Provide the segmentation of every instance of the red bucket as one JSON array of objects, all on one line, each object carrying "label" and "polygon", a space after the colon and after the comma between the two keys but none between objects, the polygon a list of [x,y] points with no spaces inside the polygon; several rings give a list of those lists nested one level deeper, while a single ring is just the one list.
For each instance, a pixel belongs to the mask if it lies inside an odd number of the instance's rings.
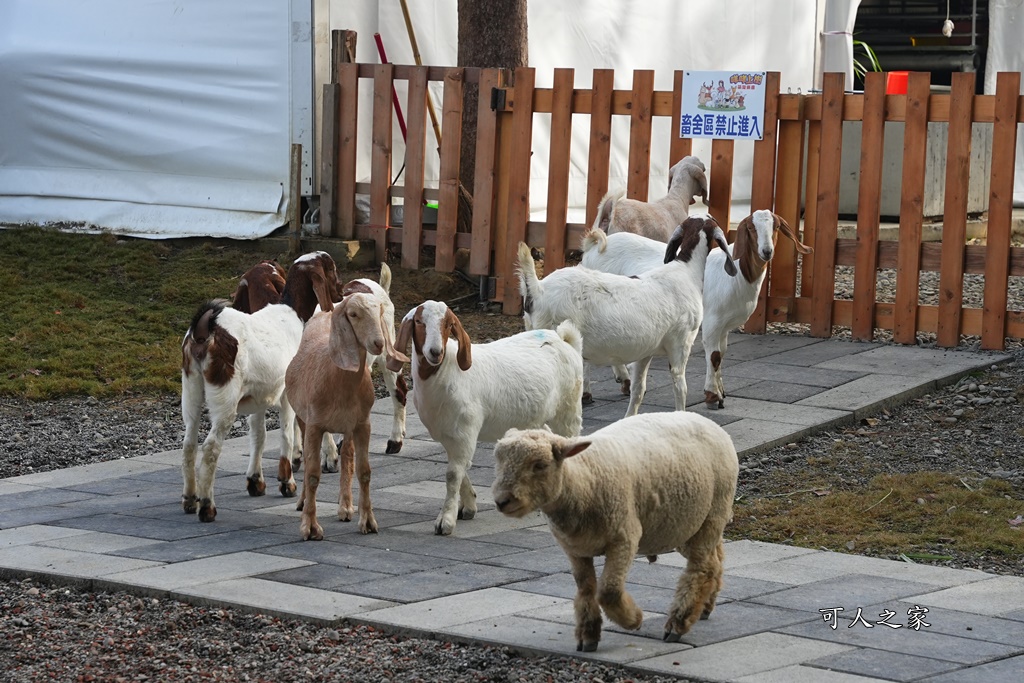
[{"label": "red bucket", "polygon": [[898,95],[907,93],[908,71],[895,71],[887,73],[886,86],[886,94]]}]

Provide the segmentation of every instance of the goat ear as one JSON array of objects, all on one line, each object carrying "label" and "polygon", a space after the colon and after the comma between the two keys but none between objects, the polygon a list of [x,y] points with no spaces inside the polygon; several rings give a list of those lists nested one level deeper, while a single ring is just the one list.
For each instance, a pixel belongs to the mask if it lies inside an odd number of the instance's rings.
[{"label": "goat ear", "polygon": [[343,370],[351,372],[360,371],[364,368],[366,354],[364,348],[357,338],[355,331],[348,319],[346,312],[348,300],[343,300],[331,311],[331,331],[328,344],[329,355],[334,363]]},{"label": "goat ear", "polygon": [[690,172],[694,179],[696,179],[700,188],[700,193],[704,204],[707,205],[708,201],[708,181],[705,172],[698,167],[694,166],[689,166]]},{"label": "goat ear", "polygon": [[799,241],[799,240],[786,220],[774,213],[779,228],[786,237],[793,241],[798,252],[802,254],[808,254],[813,253],[813,249]]},{"label": "goat ear", "polygon": [[731,276],[736,276],[738,271],[733,258],[729,255],[728,246],[724,233],[720,227],[716,226],[713,234],[713,238],[720,248],[725,252],[726,256],[724,264],[724,269],[727,274]]},{"label": "goat ear", "polygon": [[552,444],[552,450],[555,460],[560,462],[581,452],[591,445],[591,441],[578,441],[564,440],[561,442]]},{"label": "goat ear", "polygon": [[389,294],[392,280],[392,273],[387,263],[382,261],[381,266],[379,281],[380,286]]},{"label": "goat ear", "polygon": [[678,250],[682,242],[684,229],[682,223],[676,227],[668,241],[663,262],[667,264],[675,259]]},{"label": "goat ear", "polygon": [[[415,314],[419,308],[410,311],[403,320],[400,326],[394,346],[397,352],[402,352],[403,354],[408,347],[411,340]],[[386,362],[386,367],[393,372],[399,372],[402,368],[402,362],[397,359],[397,353],[394,359],[389,356]]]},{"label": "goat ear", "polygon": [[251,314],[249,295],[249,286],[247,280],[243,278],[239,283],[235,291],[232,295],[232,307],[241,312]]},{"label": "goat ear", "polygon": [[331,294],[331,288],[322,269],[312,269],[311,274],[311,282],[313,290],[322,311],[330,312],[334,308],[334,304]]},{"label": "goat ear", "polygon": [[462,371],[468,370],[472,365],[471,350],[471,341],[461,324],[457,316],[449,309],[446,313],[446,317],[454,332],[458,343],[457,361],[459,366]]},{"label": "goat ear", "polygon": [[[395,348],[392,342],[393,332],[385,318],[384,304],[382,303],[380,307],[379,319],[384,338],[386,361],[385,365],[393,371],[398,372],[401,370],[403,364],[410,361],[409,357]],[[397,365],[397,368],[392,367]]]}]

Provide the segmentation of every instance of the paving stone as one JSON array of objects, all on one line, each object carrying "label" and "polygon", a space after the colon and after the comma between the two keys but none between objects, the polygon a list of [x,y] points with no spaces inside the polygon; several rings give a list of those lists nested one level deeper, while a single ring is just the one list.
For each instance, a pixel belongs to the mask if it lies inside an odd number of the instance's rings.
[{"label": "paving stone", "polygon": [[[503,515],[495,510],[480,510],[472,520],[459,520],[452,536],[460,538],[474,538],[508,530],[538,527],[547,528],[547,524],[540,512],[536,511],[521,518],[514,518]],[[434,533],[434,519],[430,521],[406,525],[398,528],[404,531],[429,535]]]},{"label": "paving stone", "polygon": [[390,626],[431,631],[464,623],[476,619],[478,614],[488,614],[492,619],[567,602],[560,599],[542,595],[534,595],[499,587],[494,587],[378,610],[368,617],[369,622]]},{"label": "paving stone", "polygon": [[74,519],[81,516],[80,512],[71,509],[57,506],[59,507],[37,507],[0,512],[0,529],[7,529],[24,527],[32,525],[44,525],[69,526],[64,524],[65,520]]},{"label": "paving stone", "polygon": [[[163,590],[199,590],[200,585],[233,579],[255,576],[290,568],[308,565],[307,561],[252,552],[240,552],[213,557],[110,574],[106,576],[107,580]],[[119,558],[111,558],[126,563],[144,561]]]},{"label": "paving stone", "polygon": [[67,519],[62,522],[63,526],[87,530],[118,534],[128,536],[132,535],[167,541],[213,535],[234,529],[236,526],[219,520],[213,523],[200,523],[197,518],[178,513],[181,517],[176,520],[149,518],[145,519],[129,515],[109,514],[100,514],[78,519]]},{"label": "paving stone", "polygon": [[934,349],[926,349],[914,346],[883,345],[874,349],[820,363],[816,366],[822,368],[855,371],[890,376],[906,376],[919,381],[936,380],[954,376],[974,369],[987,367],[1009,357],[1004,354],[971,352]]},{"label": "paving stone", "polygon": [[[742,455],[762,451],[797,440],[807,433],[809,428],[781,422],[746,417],[724,425],[723,426],[730,436],[738,454]],[[732,399],[728,399],[726,405],[729,406]],[[722,411],[716,411],[716,415]],[[767,402],[757,402],[763,404]]]},{"label": "paving stone", "polygon": [[873,649],[857,649],[808,661],[806,665],[893,681],[909,681],[932,675],[960,669],[962,665],[952,662]]},{"label": "paving stone", "polygon": [[73,468],[53,470],[14,477],[7,480],[12,483],[51,488],[59,488],[94,481],[100,481],[112,478],[130,476],[143,472],[164,469],[163,465],[148,462],[134,458],[125,458],[116,460],[94,463]]},{"label": "paving stone", "polygon": [[107,554],[116,554],[120,551],[129,548],[155,545],[152,539],[114,534],[73,530],[76,535],[61,537],[43,541],[37,541],[36,545],[87,552]]},{"label": "paving stone", "polygon": [[36,525],[31,524],[20,527],[5,529],[0,529],[0,550],[17,546],[48,542],[53,540],[71,538],[88,534],[89,532],[77,529],[40,524]]},{"label": "paving stone", "polygon": [[745,419],[751,419],[751,416],[757,416],[756,420],[763,422],[777,422],[796,427],[805,427],[825,428],[850,418],[850,412],[846,409],[819,408],[798,403],[789,405],[751,399],[726,397],[725,408],[714,412],[735,415]]},{"label": "paving stone", "polygon": [[279,539],[258,531],[249,531],[243,530],[172,541],[164,541],[154,544],[132,546],[110,552],[122,556],[171,563],[193,560],[231,553],[257,549],[278,544]]},{"label": "paving stone", "polygon": [[575,597],[577,590],[575,582],[571,575],[567,573],[560,573],[546,575],[536,578],[509,584],[506,588],[517,591],[551,596],[571,600]]},{"label": "paving stone", "polygon": [[390,551],[400,551],[465,562],[473,562],[510,555],[520,552],[518,548],[482,542],[476,539],[467,539],[449,536],[431,535],[425,538],[422,534],[397,530],[392,530],[386,534],[353,535],[346,539],[347,543]]},{"label": "paving stone", "polygon": [[495,587],[537,576],[536,572],[510,568],[488,566],[477,564],[451,564],[439,568],[421,572],[409,573],[377,580],[346,585],[346,592],[400,602],[418,602],[455,594]]},{"label": "paving stone", "polygon": [[826,551],[811,552],[773,564],[776,571],[785,572],[797,567],[813,567],[835,573],[854,573],[882,577],[914,581],[944,588],[991,578],[992,575],[970,570],[962,570],[912,563],[895,562],[878,558]]},{"label": "paving stone", "polygon": [[207,599],[207,604],[219,606],[224,605],[247,605],[266,613],[281,616],[312,618],[323,623],[330,623],[342,618],[350,617],[394,604],[386,601],[298,586],[290,586],[284,594],[280,589],[280,584],[257,578],[242,578],[216,582],[176,590],[176,594]]},{"label": "paving stone", "polygon": [[[758,359],[729,366],[728,370],[734,377],[751,378],[772,383],[804,385],[815,388],[819,391],[843,385],[868,374],[862,371],[840,370],[806,366],[798,367],[776,363],[774,356],[768,359]],[[726,381],[726,391],[730,392],[730,384]]]},{"label": "paving stone", "polygon": [[39,546],[23,545],[0,550],[0,567],[16,570],[60,576],[83,578],[93,578],[114,575],[131,570],[144,571],[148,568],[159,568],[159,563],[141,560],[84,552]]},{"label": "paving stone", "polygon": [[858,606],[866,606],[895,601],[908,596],[915,596],[932,588],[926,584],[899,580],[881,580],[877,577],[854,574],[848,574],[839,577],[802,585],[766,595],[751,598],[755,602],[817,613],[822,609],[843,607],[845,611],[843,616],[854,612]]},{"label": "paving stone", "polygon": [[729,336],[729,343],[724,359],[733,363],[769,357],[797,349],[815,346],[829,341],[817,338],[795,335],[766,335],[744,334],[733,330]]},{"label": "paving stone", "polygon": [[738,683],[870,683],[884,680],[841,672],[825,670],[803,665],[792,665],[765,672],[744,676],[734,680]]},{"label": "paving stone", "polygon": [[339,567],[335,565],[321,564],[311,565],[267,573],[258,577],[270,581],[291,584],[332,591],[337,590],[344,592],[343,588],[347,585],[388,578],[392,575],[370,571]]},{"label": "paving stone", "polygon": [[1024,679],[1024,655],[983,664],[977,667],[962,670],[925,679],[927,683],[1018,683]]},{"label": "paving stone", "polygon": [[856,608],[842,612],[834,630],[821,619],[810,622],[782,628],[778,632],[809,638],[814,638],[833,643],[930,658],[961,664],[976,664],[1022,653],[1022,648],[929,632],[927,628],[915,629],[908,627],[907,616],[898,614],[889,619],[888,624],[900,625],[900,628],[893,628],[879,622],[879,614],[863,611],[862,618],[874,626],[869,628],[861,622],[855,622],[856,612]]},{"label": "paving stone", "polygon": [[912,398],[934,391],[935,387],[934,383],[922,384],[920,380],[913,377],[877,374],[870,374],[848,383],[799,401],[796,405],[831,409],[852,411],[856,419],[868,416],[881,410],[904,403]]},{"label": "paving stone", "polygon": [[0,512],[11,512],[22,511],[33,508],[56,506],[62,504],[96,497],[95,494],[82,491],[78,491],[55,488],[33,488],[20,493],[13,493],[0,498]]},{"label": "paving stone", "polygon": [[682,637],[682,642],[696,646],[704,646],[777,629],[816,618],[804,612],[743,602],[730,602],[723,604],[718,604],[708,619],[698,621],[690,631]]},{"label": "paving stone", "polygon": [[772,354],[771,362],[776,364],[793,365],[804,367],[812,367],[824,362],[839,358],[846,358],[862,352],[881,347],[878,343],[829,339],[825,339],[816,343],[807,345],[788,351]]},{"label": "paving stone", "polygon": [[728,392],[730,398],[743,398],[755,400],[789,404],[818,394],[821,390],[820,386],[774,381],[762,381],[753,383],[747,386],[735,388],[729,385]]},{"label": "paving stone", "polygon": [[263,548],[260,553],[302,560],[296,567],[307,562],[317,562],[345,568],[349,567],[393,575],[411,573],[456,564],[451,560],[408,553],[356,546],[330,540],[320,541],[299,541]]},{"label": "paving stone", "polygon": [[998,576],[964,585],[958,586],[916,597],[913,600],[919,604],[993,616],[1008,614],[1024,608],[1024,577],[1006,576]]},{"label": "paving stone", "polygon": [[632,665],[645,671],[714,680],[730,680],[795,664],[851,649],[846,646],[776,633],[761,633],[675,653],[671,655],[633,661]]},{"label": "paving stone", "polygon": [[0,509],[7,509],[3,502],[4,496],[21,493],[39,491],[42,487],[28,485],[28,484],[17,483],[12,480],[0,480]]},{"label": "paving stone", "polygon": [[727,574],[740,567],[757,564],[773,564],[779,560],[801,555],[812,554],[819,551],[805,548],[747,540],[738,540],[724,543],[725,557],[725,569]]}]

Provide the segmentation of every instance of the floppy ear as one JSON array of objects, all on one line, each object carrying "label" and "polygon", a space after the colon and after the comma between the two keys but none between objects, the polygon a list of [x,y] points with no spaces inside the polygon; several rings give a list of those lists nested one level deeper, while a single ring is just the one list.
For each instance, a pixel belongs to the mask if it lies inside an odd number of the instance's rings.
[{"label": "floppy ear", "polygon": [[[396,372],[400,371],[404,363],[410,361],[409,357],[396,349],[392,343],[393,332],[389,330],[389,326],[385,319],[384,305],[381,303],[380,308],[379,319],[385,342],[385,346],[386,366]],[[392,368],[397,365],[397,369]]]},{"label": "floppy ear", "polygon": [[799,241],[794,232],[787,222],[780,216],[773,214],[780,230],[787,237],[794,243],[798,252],[802,254],[808,254],[813,253],[813,248],[807,246]]},{"label": "floppy ear", "polygon": [[232,295],[232,307],[241,312],[251,314],[252,312],[250,305],[248,281],[243,278],[239,283],[235,291]]},{"label": "floppy ear", "polygon": [[334,304],[331,294],[331,290],[326,277],[322,268],[311,269],[311,282],[313,290],[322,311],[330,312],[334,308]]},{"label": "floppy ear", "polygon": [[684,229],[682,223],[676,227],[668,241],[663,262],[667,264],[675,259],[678,250],[682,242]]},{"label": "floppy ear", "polygon": [[721,227],[716,225],[713,234],[713,239],[718,245],[725,252],[726,256],[724,264],[724,269],[727,274],[734,277],[738,273],[734,260],[729,254],[727,241]]},{"label": "floppy ear", "polygon": [[472,363],[471,354],[471,342],[468,335],[465,331],[456,315],[449,309],[446,313],[446,319],[451,328],[454,332],[458,343],[457,361],[461,370],[465,371],[469,369]]},{"label": "floppy ear", "polygon": [[346,315],[348,300],[344,298],[331,312],[331,331],[328,345],[328,349],[331,360],[342,370],[353,372],[361,371],[365,364],[366,353]]},{"label": "floppy ear", "polygon": [[[402,322],[393,348],[397,351],[394,359],[389,355],[386,361],[386,367],[393,372],[399,372],[402,368],[402,361],[398,360],[398,352],[404,353],[409,345],[412,334],[415,314],[418,312],[419,308],[414,308],[407,313]],[[407,356],[405,360],[409,360]]]},{"label": "floppy ear", "polygon": [[[707,205],[708,201],[708,183],[706,175],[704,171],[695,166],[691,166],[689,167],[691,175],[697,180],[700,189],[700,193],[704,204]],[[692,196],[691,199],[691,204],[692,202]]]}]

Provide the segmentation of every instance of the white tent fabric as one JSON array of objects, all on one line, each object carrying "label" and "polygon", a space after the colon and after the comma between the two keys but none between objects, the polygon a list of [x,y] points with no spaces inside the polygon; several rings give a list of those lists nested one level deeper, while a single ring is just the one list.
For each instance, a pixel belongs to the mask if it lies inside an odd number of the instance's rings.
[{"label": "white tent fabric", "polygon": [[[615,89],[631,89],[633,69],[654,69],[657,90],[672,90],[674,70],[748,69],[780,72],[782,92],[808,91],[813,85],[817,37],[816,4],[805,0],[720,0],[716,2],[687,2],[656,0],[566,0],[559,2],[528,2],[529,64],[537,69],[537,87],[550,87],[555,67],[575,68],[576,87],[589,88],[594,68],[611,68],[616,70]],[[375,63],[379,62],[372,34],[380,32],[390,61],[397,64],[415,63],[399,2],[375,0],[331,0],[330,28],[357,30],[357,61]],[[454,66],[457,60],[457,0],[408,3],[423,64]],[[573,129],[569,194],[570,222],[583,221],[589,136],[585,120]],[[534,123],[534,141],[530,201],[535,218],[543,213],[547,195],[548,134],[546,117],[537,116]],[[753,144],[740,142],[735,148],[733,212],[739,215],[749,204]],[[626,186],[629,133],[627,117],[614,117],[609,188]],[[668,145],[652,148],[649,200],[663,196],[667,190]],[[669,139],[671,122],[663,119],[654,121],[653,139],[660,144]],[[695,140],[694,151],[710,168],[710,140]],[[369,130],[370,99],[360,101],[360,129]],[[404,150],[395,126],[394,172],[401,166]],[[369,149],[360,151],[360,180],[369,179]],[[427,181],[437,180],[437,159],[428,159]],[[435,104],[440,108],[441,86],[431,86]],[[432,134],[428,132],[428,149],[433,148]]]},{"label": "white tent fabric", "polygon": [[[989,4],[989,35],[984,90],[986,94],[995,94],[997,73],[1005,71],[1024,72],[1024,43],[1020,40],[1024,32],[1024,3],[1020,0],[992,0]],[[1024,206],[1024,136],[1018,127],[1013,202],[1015,206]],[[1024,81],[1022,81],[1022,94],[1024,94]]]},{"label": "white tent fabric", "polygon": [[821,69],[816,75],[816,87],[820,88],[822,83],[822,73],[843,71],[846,75],[846,86],[848,90],[853,88],[854,80],[853,57],[853,32],[860,0],[830,0],[825,4],[824,25],[821,34]]},{"label": "white tent fabric", "polygon": [[266,235],[285,222],[291,141],[290,101],[291,19],[289,1],[251,3],[246,0],[137,0],[92,0],[72,3],[61,0],[16,0],[0,3],[0,191],[0,224],[59,224],[66,228],[107,229],[122,234],[151,237],[206,236],[252,238]]}]

